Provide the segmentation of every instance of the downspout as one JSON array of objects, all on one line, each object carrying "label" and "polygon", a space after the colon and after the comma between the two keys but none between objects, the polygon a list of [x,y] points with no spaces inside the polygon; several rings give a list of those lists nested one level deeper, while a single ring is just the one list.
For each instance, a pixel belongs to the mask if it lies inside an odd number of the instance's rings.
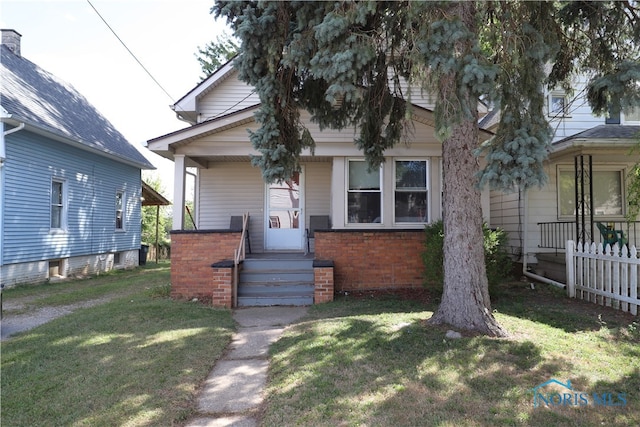
[{"label": "downspout", "polygon": [[[0,140],[0,167],[3,165],[6,157],[5,141],[4,137],[11,134],[19,131],[25,128],[25,124],[21,122],[18,126],[6,131],[3,131],[3,136]],[[4,128],[4,122],[2,128],[3,130]]]},{"label": "downspout", "polygon": [[528,226],[529,222],[528,199],[528,193],[526,189],[523,191],[524,207],[523,205],[524,215],[523,246],[522,250],[523,258],[523,270],[522,274],[526,277],[564,289],[566,288],[566,285],[562,283],[553,280],[528,271],[528,254],[527,250],[528,246]]}]

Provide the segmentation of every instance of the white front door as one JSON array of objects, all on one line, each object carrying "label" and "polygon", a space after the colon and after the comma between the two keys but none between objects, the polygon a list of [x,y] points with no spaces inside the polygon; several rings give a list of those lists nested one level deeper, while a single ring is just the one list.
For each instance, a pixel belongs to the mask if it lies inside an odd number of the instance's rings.
[{"label": "white front door", "polygon": [[267,202],[265,223],[266,229],[266,250],[285,250],[298,251],[303,249],[304,241],[304,229],[302,207],[302,185],[301,181],[302,177],[302,173],[295,173],[291,180],[285,181],[278,183],[267,184],[267,189],[266,202]]}]

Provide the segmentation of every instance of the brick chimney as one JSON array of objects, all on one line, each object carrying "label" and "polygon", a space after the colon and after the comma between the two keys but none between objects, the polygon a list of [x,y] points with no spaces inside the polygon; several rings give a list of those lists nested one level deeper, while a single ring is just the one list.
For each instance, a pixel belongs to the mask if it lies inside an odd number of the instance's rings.
[{"label": "brick chimney", "polygon": [[16,56],[21,56],[20,46],[21,44],[21,34],[16,31],[12,29],[1,29],[1,44],[8,47]]}]

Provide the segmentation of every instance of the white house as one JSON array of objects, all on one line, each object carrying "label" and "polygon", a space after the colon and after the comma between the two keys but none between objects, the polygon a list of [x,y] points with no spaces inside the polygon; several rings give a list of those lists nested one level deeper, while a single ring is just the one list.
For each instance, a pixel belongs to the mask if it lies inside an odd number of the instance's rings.
[{"label": "white house", "polygon": [[[178,117],[190,123],[190,127],[150,140],[148,145],[151,150],[175,162],[174,206],[184,206],[185,172],[188,167],[196,168],[194,220],[198,231],[181,233],[184,222],[183,211],[175,208],[172,241],[172,283],[175,296],[192,296],[194,263],[194,255],[182,265],[175,259],[186,239],[219,242],[198,251],[207,251],[207,259],[201,261],[203,281],[208,280],[211,263],[233,258],[233,244],[223,253],[215,252],[221,247],[222,231],[229,229],[230,218],[248,212],[250,216],[248,229],[252,256],[286,252],[304,254],[309,248],[317,260],[331,260],[335,267],[336,290],[422,286],[424,225],[441,218],[441,166],[442,146],[434,134],[433,104],[417,90],[412,95],[412,130],[404,142],[385,152],[385,162],[379,170],[369,173],[362,154],[353,143],[357,136],[355,130],[321,130],[303,113],[306,123],[316,143],[315,153],[304,152],[301,159],[302,171],[289,182],[265,185],[259,168],[251,166],[250,155],[258,153],[251,146],[247,129],[258,129],[253,117],[259,105],[259,99],[253,88],[238,80],[236,72],[229,62],[180,99],[173,107]],[[314,218],[325,218],[324,231],[308,242],[308,230]],[[484,191],[483,198],[485,220],[489,219],[489,191]],[[192,278],[181,278],[179,271],[189,269]],[[481,132],[481,139],[490,137],[490,132]],[[209,231],[210,238],[202,237]],[[232,238],[237,243],[239,234]]]},{"label": "white house", "polygon": [[595,116],[585,98],[586,77],[582,76],[575,81],[573,90],[570,94],[560,89],[548,91],[547,116],[555,133],[546,167],[548,182],[543,188],[511,193],[491,192],[491,226],[505,229],[510,235],[510,248],[513,258],[523,263],[525,272],[538,279],[542,276],[562,283],[564,279],[564,250],[567,239],[581,240],[599,243],[613,243],[623,236],[624,240],[637,246],[640,241],[640,223],[625,221],[628,208],[627,195],[627,175],[630,168],[640,160],[640,151],[632,152],[632,148],[640,142],[640,110],[623,112],[606,117]]}]

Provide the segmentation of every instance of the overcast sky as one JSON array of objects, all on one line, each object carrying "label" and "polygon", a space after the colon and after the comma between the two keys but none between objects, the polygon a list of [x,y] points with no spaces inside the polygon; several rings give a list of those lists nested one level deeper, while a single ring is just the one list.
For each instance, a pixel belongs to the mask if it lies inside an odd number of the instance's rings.
[{"label": "overcast sky", "polygon": [[[178,120],[169,107],[199,83],[202,72],[195,55],[198,49],[216,38],[225,28],[224,24],[216,21],[209,11],[215,0],[89,0],[35,0],[1,0],[0,5],[0,28],[13,29],[22,34],[21,49],[22,56],[71,84],[89,100],[131,143],[141,146],[148,140],[185,127],[185,123]],[[129,49],[169,95],[160,88],[120,42],[94,10],[92,4]],[[150,159],[162,172],[172,170],[172,163],[151,154]],[[171,192],[172,183],[166,182],[165,189]]]}]

